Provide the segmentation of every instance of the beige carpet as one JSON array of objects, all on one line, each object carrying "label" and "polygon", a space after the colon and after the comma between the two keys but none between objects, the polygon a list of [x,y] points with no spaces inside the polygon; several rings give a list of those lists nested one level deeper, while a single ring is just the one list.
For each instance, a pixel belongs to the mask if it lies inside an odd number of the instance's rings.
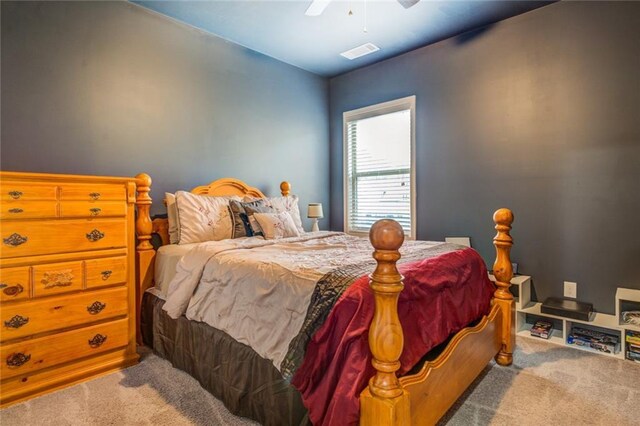
[{"label": "beige carpet", "polygon": [[[532,338],[519,339],[514,366],[507,368],[491,365],[441,422],[447,425],[636,425],[640,424],[640,364],[619,360],[562,347]],[[223,406],[188,375],[171,367],[169,363],[152,354],[145,354],[141,363],[124,371],[113,374],[16,405],[0,411],[1,426],[18,425],[233,425],[251,425],[256,423],[232,415]]]}]

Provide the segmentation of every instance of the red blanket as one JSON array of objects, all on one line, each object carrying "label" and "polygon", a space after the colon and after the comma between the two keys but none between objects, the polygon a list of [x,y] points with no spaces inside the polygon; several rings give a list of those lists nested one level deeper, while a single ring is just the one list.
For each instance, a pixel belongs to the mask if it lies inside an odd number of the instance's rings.
[{"label": "red blanket", "polygon": [[[368,276],[363,276],[355,281],[342,295],[321,327],[313,336],[307,347],[303,363],[293,377],[292,383],[300,392],[313,425],[356,425],[359,421],[359,396],[374,373],[368,341],[368,332],[374,311],[374,297],[368,285]],[[398,311],[404,334],[404,350],[400,359],[402,365],[399,374],[405,374],[428,352],[452,335],[489,312],[490,302],[494,287],[488,278],[485,263],[475,250],[465,249],[451,252],[434,258],[399,265],[400,272],[404,277],[405,288],[400,294]]]}]

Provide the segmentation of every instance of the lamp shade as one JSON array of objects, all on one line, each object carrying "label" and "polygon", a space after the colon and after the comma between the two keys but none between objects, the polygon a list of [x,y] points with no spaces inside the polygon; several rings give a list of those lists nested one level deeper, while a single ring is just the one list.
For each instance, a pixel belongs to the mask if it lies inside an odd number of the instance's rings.
[{"label": "lamp shade", "polygon": [[310,218],[323,218],[323,213],[322,204],[320,203],[310,203],[308,206],[308,212],[307,217]]}]

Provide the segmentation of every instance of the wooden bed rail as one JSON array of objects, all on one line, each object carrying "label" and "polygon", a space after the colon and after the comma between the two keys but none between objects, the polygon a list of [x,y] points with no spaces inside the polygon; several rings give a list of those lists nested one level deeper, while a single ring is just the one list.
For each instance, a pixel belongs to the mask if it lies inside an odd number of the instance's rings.
[{"label": "wooden bed rail", "polygon": [[396,265],[400,257],[399,249],[404,241],[404,230],[396,221],[387,219],[379,220],[372,226],[369,236],[374,249],[373,256],[378,265],[369,278],[375,301],[375,309],[369,333],[369,345],[373,356],[372,364],[376,371],[368,386],[360,395],[360,426],[403,426],[413,424],[427,425],[436,423],[493,358],[501,365],[511,365],[515,340],[515,333],[513,297],[509,290],[512,273],[510,250],[513,243],[510,232],[514,217],[510,209],[499,209],[493,216],[497,233],[494,239],[496,254],[494,269],[497,289],[494,293],[491,310],[477,325],[461,330],[434,361],[427,362],[417,374],[397,379],[396,372],[400,367],[399,359],[402,353],[404,341],[402,328],[398,315],[397,306],[399,295],[404,286]]}]

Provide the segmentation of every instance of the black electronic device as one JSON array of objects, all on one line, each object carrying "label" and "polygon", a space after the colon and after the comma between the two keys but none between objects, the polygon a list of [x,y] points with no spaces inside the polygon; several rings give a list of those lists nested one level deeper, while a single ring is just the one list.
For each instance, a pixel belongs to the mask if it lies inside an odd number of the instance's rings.
[{"label": "black electronic device", "polygon": [[578,301],[552,297],[548,297],[541,306],[541,312],[547,314],[574,319],[584,321],[590,321],[593,311],[593,306],[591,303],[579,302]]}]

